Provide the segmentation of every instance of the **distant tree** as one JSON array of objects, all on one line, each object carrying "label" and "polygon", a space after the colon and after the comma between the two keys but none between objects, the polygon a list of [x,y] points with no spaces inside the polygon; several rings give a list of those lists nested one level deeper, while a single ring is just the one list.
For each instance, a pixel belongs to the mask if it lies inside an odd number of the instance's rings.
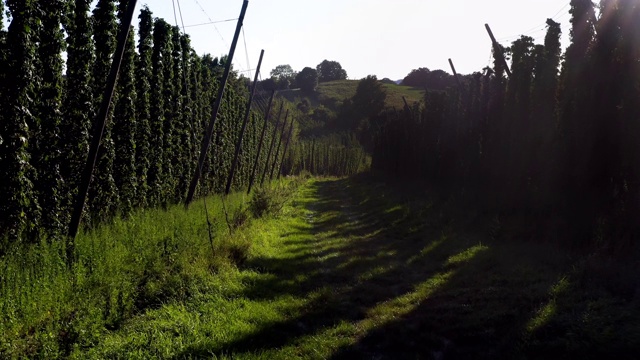
[{"label": "distant tree", "polygon": [[389,84],[396,85],[396,82],[388,78],[383,78],[383,79],[379,81],[384,84]]},{"label": "distant tree", "polygon": [[283,65],[279,65],[274,68],[270,73],[271,77],[280,78],[288,78],[296,75],[295,74],[295,73],[291,66],[287,64]]},{"label": "distant tree", "polygon": [[318,78],[319,82],[324,82],[338,80],[342,80],[347,79],[347,73],[342,67],[340,63],[336,61],[331,61],[325,60],[318,64],[316,68],[318,74]]},{"label": "distant tree", "polygon": [[371,149],[374,134],[374,130],[379,124],[384,107],[387,94],[375,75],[371,75],[359,81],[355,95],[351,98],[343,102],[339,116],[338,123],[342,127],[355,133],[363,146],[367,149]]},{"label": "distant tree", "polygon": [[383,111],[387,94],[375,75],[370,75],[358,82],[356,93],[352,98],[354,109],[360,115],[368,118],[375,117]]},{"label": "distant tree", "polygon": [[426,84],[427,88],[431,90],[436,90],[443,91],[452,86],[456,86],[456,81],[454,76],[440,69],[431,71]]},{"label": "distant tree", "polygon": [[298,85],[303,92],[310,93],[314,92],[316,89],[319,81],[318,72],[314,69],[309,67],[305,67],[301,72],[296,75],[296,81]]},{"label": "distant tree", "polygon": [[442,70],[436,70],[432,71],[427,68],[419,68],[411,71],[402,81],[401,85],[406,86],[410,86],[442,91],[446,90],[447,88],[456,84],[455,77]]},{"label": "distant tree", "polygon": [[271,77],[274,81],[276,85],[279,90],[289,89],[294,82],[297,74],[290,65],[286,64],[284,65],[279,65],[270,72]]},{"label": "distant tree", "polygon": [[261,87],[266,91],[278,90],[277,89],[277,85],[276,81],[272,78],[268,78],[260,82]]},{"label": "distant tree", "polygon": [[424,87],[427,82],[430,71],[428,68],[417,68],[419,69],[414,69],[402,80],[401,85],[405,86]]}]

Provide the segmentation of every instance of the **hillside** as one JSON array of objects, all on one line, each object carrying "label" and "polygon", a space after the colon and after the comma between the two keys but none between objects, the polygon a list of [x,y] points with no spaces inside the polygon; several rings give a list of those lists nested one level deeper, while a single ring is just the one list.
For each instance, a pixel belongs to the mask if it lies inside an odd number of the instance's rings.
[{"label": "hillside", "polygon": [[[318,84],[318,99],[322,104],[331,103],[332,100],[340,102],[355,95],[359,80],[341,80]],[[387,93],[386,106],[391,107],[400,108],[404,107],[402,97],[404,96],[409,103],[417,102],[421,101],[424,95],[424,90],[413,87],[389,84],[382,84]]]},{"label": "hillside", "polygon": [[[296,102],[306,97],[310,104],[313,108],[323,105],[330,109],[336,111],[341,103],[345,100],[355,95],[359,80],[339,80],[319,84],[318,88],[316,93],[310,96],[306,96],[301,93],[299,89],[280,91],[279,94],[291,102]],[[387,93],[386,106],[390,108],[394,107],[398,109],[404,107],[402,97],[404,96],[409,103],[417,102],[421,101],[424,95],[424,90],[413,87],[389,84],[382,84]]]},{"label": "hillside", "polygon": [[[312,94],[305,94],[299,89],[294,89],[279,91],[278,94],[293,104],[303,112],[298,117],[301,129],[300,136],[305,137],[317,137],[332,136],[338,133],[342,133],[346,130],[343,126],[335,125],[345,120],[340,120],[341,106],[345,100],[352,98],[355,94],[360,80],[338,80],[319,84],[316,92]],[[414,87],[383,83],[382,86],[387,93],[385,104],[386,108],[401,110],[404,106],[403,97],[411,104],[422,101],[425,91]]]}]

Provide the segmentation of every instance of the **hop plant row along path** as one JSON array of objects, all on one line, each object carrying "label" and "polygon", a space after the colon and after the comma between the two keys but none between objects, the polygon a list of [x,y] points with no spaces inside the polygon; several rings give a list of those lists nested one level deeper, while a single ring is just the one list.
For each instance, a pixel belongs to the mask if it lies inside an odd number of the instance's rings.
[{"label": "hop plant row along path", "polygon": [[445,203],[405,187],[402,191],[368,177],[345,179],[312,179],[302,185],[278,218],[254,221],[241,231],[253,243],[245,262],[218,270],[200,291],[185,301],[166,303],[126,322],[121,328],[108,333],[95,347],[74,352],[78,358],[140,358],[223,358],[246,359],[336,358],[399,359],[406,358],[498,358],[578,356],[588,358],[604,356],[631,356],[640,345],[638,298],[612,286],[603,278],[593,278],[588,261],[577,260],[550,246],[505,240],[508,229],[502,229],[499,220],[484,222],[470,214],[458,214]]}]

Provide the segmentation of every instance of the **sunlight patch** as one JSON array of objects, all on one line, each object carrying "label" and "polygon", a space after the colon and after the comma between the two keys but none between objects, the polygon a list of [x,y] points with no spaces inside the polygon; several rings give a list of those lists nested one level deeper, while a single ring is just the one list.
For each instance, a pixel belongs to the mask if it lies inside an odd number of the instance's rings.
[{"label": "sunlight patch", "polygon": [[551,298],[546,305],[539,309],[535,316],[528,322],[526,328],[528,332],[533,332],[546,325],[557,312],[556,297],[567,291],[570,285],[571,285],[569,280],[566,276],[562,276],[556,283],[552,285],[549,291]]},{"label": "sunlight patch", "polygon": [[359,281],[362,282],[371,280],[376,277],[378,277],[386,273],[395,268],[392,266],[379,266],[375,268],[371,270],[370,270],[359,276]]},{"label": "sunlight patch", "polygon": [[397,211],[401,211],[403,208],[403,206],[401,205],[397,205],[397,206],[390,208],[384,211],[385,214],[389,214]]},{"label": "sunlight patch", "polygon": [[552,317],[556,312],[556,306],[555,299],[553,299],[539,310],[534,318],[531,319],[527,324],[527,331],[533,332],[540,328],[549,322]]},{"label": "sunlight patch", "polygon": [[411,257],[406,263],[411,264],[423,257],[427,255],[433,251],[439,246],[443,243],[446,238],[445,236],[444,236],[439,239],[433,241],[422,249],[418,254]]},{"label": "sunlight patch", "polygon": [[[454,270],[443,273],[440,273],[417,285],[413,291],[401,296],[378,305],[369,311],[367,315],[368,319],[363,320],[363,322],[373,322],[377,326],[382,325],[391,321],[400,316],[406,315],[412,311],[427,298],[449,281],[451,277],[455,274]],[[370,327],[363,324],[365,328]]]},{"label": "sunlight patch", "polygon": [[557,283],[552,286],[551,291],[550,290],[551,295],[556,296],[566,291],[568,288],[570,284],[568,278],[564,275]]},{"label": "sunlight patch", "polygon": [[451,265],[459,264],[468,261],[474,257],[478,254],[487,250],[488,250],[488,247],[481,244],[479,244],[464,251],[458,254],[452,256],[448,258],[446,264]]}]

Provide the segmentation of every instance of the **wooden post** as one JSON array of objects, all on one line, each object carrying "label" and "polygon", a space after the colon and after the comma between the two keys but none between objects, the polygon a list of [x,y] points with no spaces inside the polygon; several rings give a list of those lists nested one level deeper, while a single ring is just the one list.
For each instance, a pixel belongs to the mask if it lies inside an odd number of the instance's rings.
[{"label": "wooden post", "polygon": [[495,53],[497,53],[499,57],[499,61],[501,62],[504,67],[508,77],[511,77],[511,72],[509,67],[504,57],[504,55],[502,51],[501,50],[500,45],[496,40],[488,24],[485,24],[485,27],[491,39],[494,49]]},{"label": "wooden post", "polygon": [[454,76],[456,80],[458,86],[462,94],[463,90],[462,85],[458,76],[457,72],[453,63],[451,59],[449,58],[448,60]]},{"label": "wooden post", "polygon": [[[275,168],[278,160],[280,148],[284,134],[287,122],[288,115],[288,111],[285,117],[282,130],[279,139],[278,144],[276,147],[276,151],[274,161],[271,170],[269,179],[272,180]],[[292,123],[293,121],[293,116],[292,118]]]},{"label": "wooden post", "polygon": [[277,179],[279,179],[282,173],[282,169],[284,162],[284,158],[288,149],[289,143],[291,139],[293,129],[294,121],[292,117],[292,120],[287,138],[284,149],[283,154],[283,161],[281,161],[281,162],[278,174]]},{"label": "wooden post", "polygon": [[250,194],[253,183],[255,179],[255,173],[258,165],[264,138],[266,131],[270,114],[271,109],[275,93],[275,90],[273,90],[271,95],[265,115],[264,125],[262,130],[261,135],[259,142],[258,149],[255,161],[252,170],[250,178],[248,187],[247,194]]},{"label": "wooden post", "polygon": [[314,160],[315,154],[315,138],[313,138],[312,143],[311,151],[310,156],[310,170],[311,174],[316,175],[317,175],[315,171],[315,158]]},{"label": "wooden post", "polygon": [[[268,153],[260,184],[261,185],[263,184],[269,167],[270,159],[273,148],[277,134],[277,130],[279,125],[282,113],[284,103],[281,103],[281,104],[277,120],[274,128]],[[285,118],[285,122],[286,120],[286,116],[288,116],[288,110],[287,110]]]},{"label": "wooden post", "polygon": [[117,45],[103,95],[100,109],[96,119],[96,124],[89,153],[86,162],[72,215],[68,233],[67,254],[67,258],[69,263],[73,262],[74,240],[77,234],[85,204],[88,191],[97,159],[99,149],[107,119],[112,98],[123,56],[137,0],[129,0],[126,13],[121,25],[117,41]]},{"label": "wooden post", "polygon": [[238,20],[237,25],[225,68],[216,99],[213,106],[212,113],[205,135],[202,142],[201,149],[197,166],[189,188],[188,194],[185,201],[185,207],[187,207],[193,199],[201,173],[204,162],[209,148],[214,127],[224,94],[228,77],[229,77],[232,62],[236,47],[239,37],[248,4],[248,0],[244,0],[239,19]]},{"label": "wooden post", "polygon": [[236,145],[234,157],[230,171],[227,181],[225,190],[225,194],[228,195],[230,192],[231,187],[241,148],[242,146],[243,136],[246,129],[247,123],[249,119],[254,96],[257,84],[264,53],[264,50],[261,51],[257,68],[255,72],[254,81],[252,85],[247,106],[244,119],[242,125],[240,133]]},{"label": "wooden post", "polygon": [[403,96],[402,95],[402,99],[404,103],[405,107],[408,111],[411,111],[410,107],[405,97]]}]

